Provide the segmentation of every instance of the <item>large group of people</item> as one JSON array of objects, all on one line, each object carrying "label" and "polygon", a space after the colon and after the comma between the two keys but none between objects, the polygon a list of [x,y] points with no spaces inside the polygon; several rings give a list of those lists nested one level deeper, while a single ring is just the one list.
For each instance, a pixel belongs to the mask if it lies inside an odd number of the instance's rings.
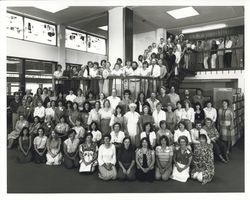
[{"label": "large group of people", "polygon": [[38,88],[36,94],[28,92],[22,96],[16,92],[15,98],[10,104],[10,109],[12,113],[12,130],[8,135],[8,149],[13,148],[17,143],[18,149],[17,161],[21,163],[34,162],[39,164],[54,165],[63,165],[68,169],[77,168],[80,173],[92,173],[98,170],[98,177],[103,180],[133,180],[137,179],[141,181],[166,180],[170,178],[184,183],[190,177],[204,184],[211,181],[215,173],[214,164],[214,157],[224,163],[228,163],[232,141],[235,136],[234,128],[233,113],[229,106],[229,100],[223,100],[221,108],[217,111],[210,100],[206,102],[201,89],[197,89],[195,96],[190,96],[188,90],[182,95],[177,94],[174,86],[167,88],[161,86],[159,95],[155,90],[148,96],[143,91],[139,92],[136,98],[130,90],[126,89],[119,98],[117,89],[112,89],[111,96],[107,96],[104,92],[100,92],[98,96],[85,95],[79,87],[76,93],[70,88],[66,95],[61,91],[55,92],[46,88]]}]

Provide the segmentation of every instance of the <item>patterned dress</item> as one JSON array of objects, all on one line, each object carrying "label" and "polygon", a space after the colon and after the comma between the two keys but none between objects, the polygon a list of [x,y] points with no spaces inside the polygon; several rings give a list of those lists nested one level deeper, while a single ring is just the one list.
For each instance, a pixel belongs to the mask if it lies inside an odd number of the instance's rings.
[{"label": "patterned dress", "polygon": [[192,166],[191,175],[193,175],[197,172],[202,172],[202,183],[205,184],[211,181],[213,177],[215,172],[214,161],[213,148],[212,144],[207,144],[203,145],[199,144],[197,144],[194,146],[193,157]]},{"label": "patterned dress", "polygon": [[89,161],[93,160],[93,157],[96,156],[97,152],[98,152],[98,148],[96,144],[97,143],[92,142],[91,144],[84,143],[79,146],[79,152],[81,156],[80,157],[80,165],[79,172],[93,172],[97,163],[97,156],[96,159],[91,164],[87,165],[83,162],[83,157],[85,161],[85,162],[89,162]]}]

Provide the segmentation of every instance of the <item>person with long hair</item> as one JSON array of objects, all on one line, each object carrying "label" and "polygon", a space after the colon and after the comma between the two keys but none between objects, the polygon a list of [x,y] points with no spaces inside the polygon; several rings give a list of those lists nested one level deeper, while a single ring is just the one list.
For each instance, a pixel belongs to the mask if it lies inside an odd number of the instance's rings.
[{"label": "person with long hair", "polygon": [[101,105],[99,101],[96,101],[95,104],[94,108],[90,110],[92,111],[89,112],[89,115],[87,123],[89,126],[93,121],[96,122],[99,126],[100,124],[100,117],[99,110],[101,109]]},{"label": "person with long hair", "polygon": [[152,182],[154,179],[155,172],[154,171],[155,158],[155,154],[154,150],[152,150],[149,140],[145,137],[146,138],[142,138],[140,142],[140,146],[136,151],[136,162],[137,166],[136,175],[137,179],[141,181],[147,181]]},{"label": "person with long hair", "polygon": [[209,118],[212,119],[212,122],[215,123],[217,119],[217,112],[215,108],[211,106],[213,105],[212,104],[211,100],[210,100],[205,103],[206,107],[202,110],[204,110],[205,118]]},{"label": "person with long hair", "polygon": [[62,153],[60,152],[61,142],[61,138],[58,137],[55,131],[52,131],[52,132],[48,139],[47,140],[46,149],[47,147],[47,152],[46,156],[47,160],[46,165],[60,165],[61,163],[62,157]]},{"label": "person with long hair", "polygon": [[129,104],[134,102],[132,101],[131,96],[131,91],[127,89],[125,90],[124,90],[123,94],[124,94],[123,98],[119,103],[119,104],[122,108],[122,109],[124,112],[125,113],[129,111]]},{"label": "person with long hair", "polygon": [[180,123],[179,121],[178,128],[179,129],[175,130],[174,135],[174,142],[178,147],[179,141],[179,137],[184,136],[187,138],[188,142],[187,146],[190,147],[189,143],[190,145],[192,141],[190,134],[190,132],[185,128],[185,124],[182,120]]},{"label": "person with long hair", "polygon": [[149,122],[145,124],[143,130],[143,131],[140,135],[140,140],[145,137],[150,141],[150,144],[153,149],[156,145],[156,135],[154,131],[153,132],[153,127],[151,123]]},{"label": "person with long hair", "polygon": [[106,98],[106,96],[102,91],[99,95],[99,99],[98,100],[100,103],[100,108],[103,108],[105,106],[103,105]]},{"label": "person with long hair", "polygon": [[186,182],[189,177],[190,177],[189,173],[190,169],[190,165],[192,160],[192,153],[190,149],[188,147],[189,142],[187,137],[183,135],[178,138],[178,143],[180,147],[180,148],[175,151],[174,154],[174,159],[173,157],[174,162],[173,171],[171,176],[169,177],[172,179],[182,182]]},{"label": "person with long hair", "polygon": [[103,135],[110,134],[111,131],[110,122],[113,112],[113,108],[112,110],[110,102],[107,98],[104,102],[104,108],[103,108],[99,110],[100,122],[100,128]]},{"label": "person with long hair", "polygon": [[205,114],[203,109],[202,108],[201,104],[198,102],[196,102],[194,107],[195,115],[195,121],[201,121],[203,123],[205,118]]},{"label": "person with long hair", "polygon": [[144,93],[145,92],[140,92],[137,97],[137,99],[135,103],[136,105],[136,112],[140,114],[142,114],[144,105],[148,105],[149,108],[150,106],[148,102],[147,103],[146,97]]},{"label": "person with long hair", "polygon": [[100,144],[103,136],[102,132],[98,129],[98,126],[96,122],[92,122],[89,127],[89,133],[91,133],[93,137],[92,138],[93,142],[96,142],[99,147]]},{"label": "person with long hair", "polygon": [[214,163],[214,157],[212,148],[212,144],[208,144],[207,142],[208,140],[208,136],[203,134],[201,134],[199,138],[200,142],[200,143],[195,144],[193,154],[193,158],[191,168],[191,177],[192,179],[196,179],[203,184],[205,184],[211,181],[213,177],[215,172]]},{"label": "person with long hair", "polygon": [[67,133],[69,130],[69,125],[67,124],[64,116],[63,115],[60,119],[60,122],[56,125],[55,129],[54,129],[56,133],[57,133],[59,138],[63,138],[61,139],[63,140],[67,138]]},{"label": "person with long hair", "polygon": [[165,120],[161,120],[163,121],[160,121],[159,125],[159,129],[156,135],[156,140],[158,145],[161,145],[160,140],[161,136],[165,136],[168,137],[169,145],[173,145],[174,141],[174,137],[172,133],[168,128],[167,123]]},{"label": "person with long hair", "polygon": [[120,130],[123,131],[124,131],[125,127],[125,122],[124,113],[121,106],[119,104],[115,109],[115,110],[111,117],[110,124],[110,125],[112,128],[113,130],[113,126],[115,123],[119,123],[120,125]]},{"label": "person with long hair", "polygon": [[134,149],[132,145],[130,137],[125,137],[122,142],[120,149],[119,147],[117,158],[119,166],[117,176],[118,180],[127,180],[131,181],[135,180],[135,156]]},{"label": "person with long hair", "polygon": [[29,136],[29,131],[28,127],[24,127],[21,131],[19,137],[19,142],[17,160],[20,163],[27,163],[31,161],[32,157],[31,149],[32,145],[32,139],[30,135]]},{"label": "person with long hair", "polygon": [[222,108],[219,109],[218,114],[218,119],[219,129],[221,134],[221,138],[223,142],[224,140],[226,147],[226,160],[229,161],[229,155],[233,142],[235,142],[237,137],[234,127],[234,114],[233,110],[229,107],[229,102],[226,98],[225,100],[222,100]]},{"label": "person with long hair", "polygon": [[74,103],[75,101],[78,105],[80,111],[84,110],[83,109],[83,104],[86,100],[86,98],[83,94],[83,93],[82,89],[78,89],[77,91],[77,95],[75,99],[74,98]]},{"label": "person with long hair", "polygon": [[168,180],[172,172],[172,168],[173,150],[174,150],[172,145],[171,145],[167,136],[165,135],[164,135],[160,137],[159,142],[159,146],[157,146],[155,151],[156,153],[156,161],[155,176],[156,180],[164,180],[164,181]]},{"label": "person with long hair", "polygon": [[76,135],[75,137],[79,139],[80,143],[82,143],[85,137],[86,131],[86,129],[81,125],[81,121],[80,118],[77,118],[76,121],[76,125],[71,129],[74,129],[76,131]]},{"label": "person with long hair", "polygon": [[35,137],[33,142],[34,148],[34,152],[33,152],[34,154],[33,155],[35,163],[39,164],[41,163],[45,163],[46,161],[46,150],[47,150],[46,148],[47,136],[44,135],[44,130],[43,128],[39,128],[37,131],[37,135],[39,135]]},{"label": "person with long hair", "polygon": [[89,101],[85,101],[83,105],[83,109],[80,113],[80,117],[83,125],[83,127],[87,128],[88,126],[87,122],[89,117],[89,113],[91,109],[91,105]]},{"label": "person with long hair", "polygon": [[79,145],[79,152],[80,162],[79,160],[80,165],[79,172],[89,172],[91,173],[95,171],[95,168],[97,165],[98,148],[97,144],[93,141],[93,136],[91,133],[87,133],[85,138],[85,142],[83,144]]},{"label": "person with long hair", "polygon": [[103,138],[104,144],[102,144],[99,148],[98,155],[99,173],[98,175],[100,179],[105,180],[112,180],[116,179],[117,175],[116,166],[115,168],[116,160],[116,151],[115,146],[111,143],[110,142],[111,137],[108,133],[107,135],[104,135]]},{"label": "person with long hair", "polygon": [[59,100],[58,103],[58,105],[55,109],[54,115],[55,123],[59,123],[61,117],[66,115],[66,110],[64,106],[63,107],[63,103],[62,100]]},{"label": "person with long hair", "polygon": [[124,132],[119,129],[121,129],[121,125],[119,123],[115,123],[113,126],[113,130],[110,134],[111,138],[110,142],[115,145],[116,149],[119,149],[125,136]]},{"label": "person with long hair", "polygon": [[188,131],[190,131],[192,128],[192,124],[194,123],[195,115],[194,110],[191,106],[191,105],[190,101],[186,100],[185,102],[184,100],[184,108],[183,110],[181,119],[184,123]]},{"label": "person with long hair", "polygon": [[153,116],[156,130],[159,130],[159,122],[163,120],[166,120],[166,112],[162,110],[162,105],[159,101],[156,106],[156,110],[153,112],[152,116]]},{"label": "person with long hair", "polygon": [[172,108],[173,108],[171,103],[168,103],[166,109],[167,109],[166,112],[166,119],[167,125],[171,132],[174,132],[175,128],[176,128],[177,122],[176,116],[172,110]]},{"label": "person with long hair", "polygon": [[141,115],[139,117],[139,126],[140,132],[142,132],[145,124],[149,122],[149,123],[154,124],[154,119],[152,115],[151,116],[151,111],[148,105],[144,105],[142,111]]}]

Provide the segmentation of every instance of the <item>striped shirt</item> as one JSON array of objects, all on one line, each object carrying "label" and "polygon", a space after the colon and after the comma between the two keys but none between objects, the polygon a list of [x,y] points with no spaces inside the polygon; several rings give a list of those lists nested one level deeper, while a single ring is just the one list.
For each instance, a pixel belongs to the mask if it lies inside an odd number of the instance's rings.
[{"label": "striped shirt", "polygon": [[157,146],[156,149],[156,156],[158,156],[160,162],[165,162],[169,161],[171,156],[173,156],[173,150],[172,146],[167,147],[163,149],[161,146]]}]

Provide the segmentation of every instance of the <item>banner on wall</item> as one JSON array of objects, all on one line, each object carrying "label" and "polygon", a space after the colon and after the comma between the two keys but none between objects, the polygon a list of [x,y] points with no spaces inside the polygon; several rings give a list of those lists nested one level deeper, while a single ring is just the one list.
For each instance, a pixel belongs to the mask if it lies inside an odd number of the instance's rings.
[{"label": "banner on wall", "polygon": [[92,53],[96,53],[105,55],[106,53],[106,43],[105,39],[97,37],[90,35],[88,35],[87,38],[87,51]]},{"label": "banner on wall", "polygon": [[65,40],[66,38],[65,44],[66,48],[76,49],[77,50],[86,51],[87,47],[86,49],[87,41],[86,34],[79,32],[67,29],[66,28],[65,38],[66,36]]},{"label": "banner on wall", "polygon": [[8,13],[7,14],[7,23],[6,21],[7,27],[6,25],[7,30],[6,33],[8,37],[11,37],[19,39],[24,39],[23,36],[23,17],[13,14],[9,13]]},{"label": "banner on wall", "polygon": [[51,24],[46,23],[31,19],[27,18],[24,18],[24,39],[30,41],[32,41],[40,43],[48,44],[52,45],[56,45],[56,26]]}]

